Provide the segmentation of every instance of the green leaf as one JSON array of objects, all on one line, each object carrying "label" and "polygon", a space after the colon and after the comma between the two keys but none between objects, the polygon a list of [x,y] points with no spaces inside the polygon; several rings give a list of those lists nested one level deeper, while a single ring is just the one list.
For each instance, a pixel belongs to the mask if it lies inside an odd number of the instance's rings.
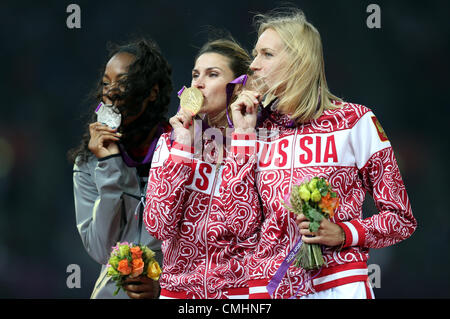
[{"label": "green leaf", "polygon": [[332,189],[330,185],[327,185],[327,180],[323,178],[321,178],[319,182],[317,183],[318,185],[317,189],[318,188],[322,196],[326,196],[329,192],[332,193],[333,193]]},{"label": "green leaf", "polygon": [[320,226],[320,223],[316,221],[312,222],[311,222],[309,226],[309,230],[312,232],[317,232]]},{"label": "green leaf", "polygon": [[311,207],[309,210],[309,214],[311,218],[310,221],[314,221],[319,222],[323,219],[323,215],[316,209]]}]

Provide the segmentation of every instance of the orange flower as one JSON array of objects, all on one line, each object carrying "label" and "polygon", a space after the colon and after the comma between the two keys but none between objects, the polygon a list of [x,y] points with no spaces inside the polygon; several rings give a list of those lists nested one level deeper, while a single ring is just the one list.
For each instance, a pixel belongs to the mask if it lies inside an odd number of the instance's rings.
[{"label": "orange flower", "polygon": [[142,258],[132,259],[132,270],[131,277],[136,277],[143,273],[144,267],[144,263]]},{"label": "orange flower", "polygon": [[131,273],[132,269],[129,265],[127,259],[122,259],[124,260],[119,261],[117,270],[123,275],[129,275]]},{"label": "orange flower", "polygon": [[326,213],[330,216],[328,217],[331,218],[334,216],[335,211],[339,204],[339,199],[336,197],[332,198],[330,195],[330,193],[323,197],[322,198],[318,206]]},{"label": "orange flower", "polygon": [[138,259],[142,257],[142,253],[143,253],[139,246],[135,246],[130,249],[130,250],[132,254],[132,259]]}]

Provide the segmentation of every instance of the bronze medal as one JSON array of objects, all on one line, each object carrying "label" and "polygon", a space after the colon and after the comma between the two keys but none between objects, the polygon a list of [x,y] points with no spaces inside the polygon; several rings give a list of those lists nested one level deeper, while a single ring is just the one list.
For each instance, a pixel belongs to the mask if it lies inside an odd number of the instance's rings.
[{"label": "bronze medal", "polygon": [[192,113],[193,116],[197,114],[200,110],[202,105],[203,105],[203,96],[200,90],[194,87],[188,87],[190,88],[185,88],[179,98],[180,98],[180,102],[181,108],[188,111]]}]

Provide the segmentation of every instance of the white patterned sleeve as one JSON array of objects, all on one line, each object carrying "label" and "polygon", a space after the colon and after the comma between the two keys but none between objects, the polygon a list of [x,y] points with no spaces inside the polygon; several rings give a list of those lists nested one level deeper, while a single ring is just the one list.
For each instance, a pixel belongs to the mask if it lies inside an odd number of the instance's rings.
[{"label": "white patterned sleeve", "polygon": [[357,246],[372,248],[380,248],[392,245],[410,237],[416,228],[417,223],[412,213],[411,205],[391,145],[378,120],[372,112],[367,112],[358,122],[352,130],[352,146],[354,150],[358,169],[365,189],[373,197],[378,213],[364,219],[354,219],[346,222],[338,223],[344,230],[346,237],[344,247]]}]

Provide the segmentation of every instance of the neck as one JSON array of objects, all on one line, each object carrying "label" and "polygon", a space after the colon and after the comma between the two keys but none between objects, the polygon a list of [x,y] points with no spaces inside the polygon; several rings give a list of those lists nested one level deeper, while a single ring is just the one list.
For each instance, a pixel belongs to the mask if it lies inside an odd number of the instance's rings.
[{"label": "neck", "polygon": [[155,125],[151,131],[149,133],[146,139],[142,142],[142,146],[148,147],[151,143],[156,133],[158,126],[159,125]]},{"label": "neck", "polygon": [[226,127],[227,125],[226,109],[216,114],[208,114],[207,117],[207,122],[210,127]]},{"label": "neck", "polygon": [[126,135],[127,139],[123,141],[123,143],[126,149],[141,149],[149,146],[156,132],[158,127],[158,123],[156,123],[151,129],[147,130],[143,130],[139,133],[135,130],[128,131],[124,130],[124,136]]}]

